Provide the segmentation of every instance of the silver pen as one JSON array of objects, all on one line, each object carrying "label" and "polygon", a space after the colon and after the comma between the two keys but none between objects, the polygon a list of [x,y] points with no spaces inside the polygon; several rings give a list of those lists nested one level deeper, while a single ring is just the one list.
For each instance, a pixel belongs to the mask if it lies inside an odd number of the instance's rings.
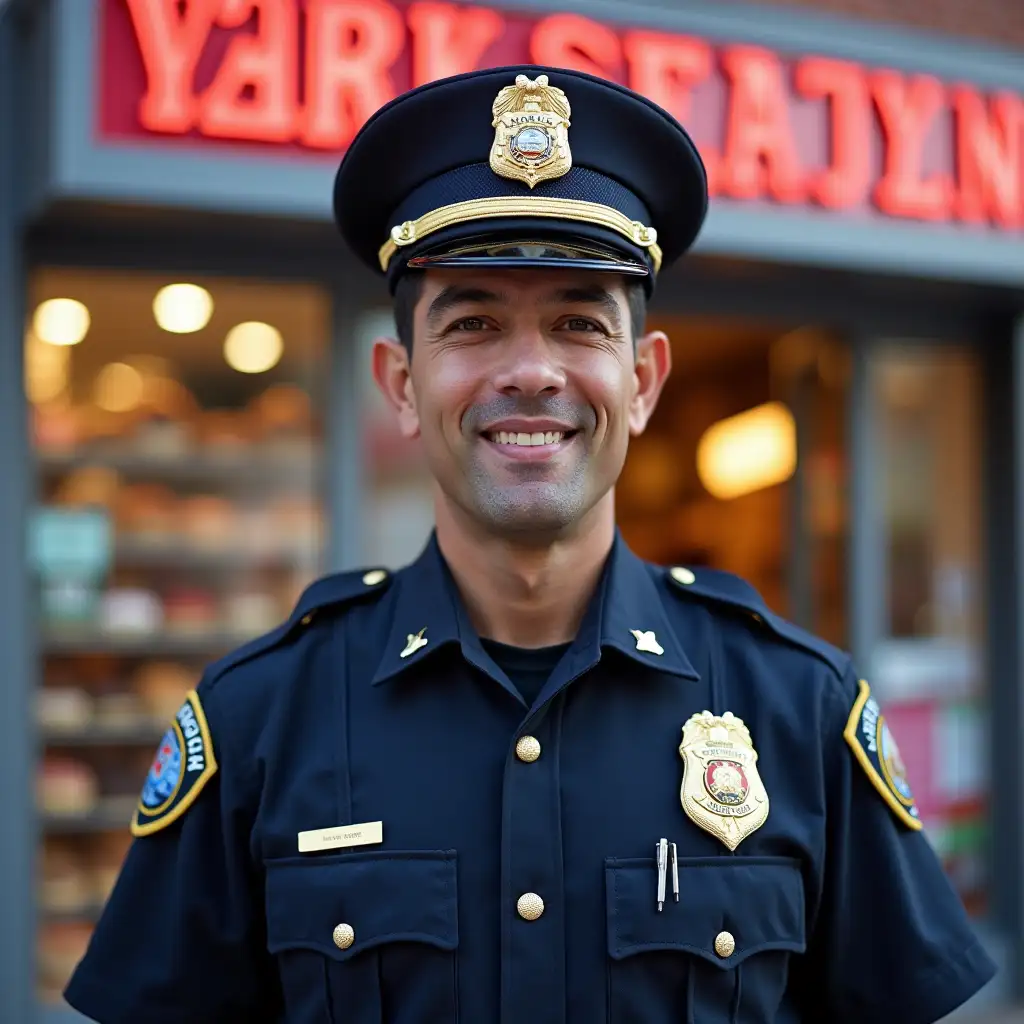
[{"label": "silver pen", "polygon": [[673,841],[670,845],[671,863],[672,886],[675,902],[679,902],[679,882],[678,867],[677,844]]},{"label": "silver pen", "polygon": [[665,901],[666,891],[666,879],[668,863],[668,841],[663,837],[656,846],[656,855],[658,875],[657,895],[658,907],[660,913],[663,909],[663,905]]}]

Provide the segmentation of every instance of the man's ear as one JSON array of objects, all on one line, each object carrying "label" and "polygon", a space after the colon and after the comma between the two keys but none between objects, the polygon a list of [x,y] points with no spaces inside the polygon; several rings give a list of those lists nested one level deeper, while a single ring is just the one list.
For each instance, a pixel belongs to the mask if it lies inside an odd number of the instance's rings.
[{"label": "man's ear", "polygon": [[671,345],[666,333],[654,330],[638,340],[634,373],[635,389],[629,411],[629,422],[630,432],[634,437],[642,434],[656,406],[662,390],[671,370]]},{"label": "man's ear", "polygon": [[408,439],[419,437],[420,427],[410,369],[409,355],[405,347],[397,341],[389,338],[379,338],[373,344],[371,362],[373,378],[380,392],[396,414],[402,436]]}]

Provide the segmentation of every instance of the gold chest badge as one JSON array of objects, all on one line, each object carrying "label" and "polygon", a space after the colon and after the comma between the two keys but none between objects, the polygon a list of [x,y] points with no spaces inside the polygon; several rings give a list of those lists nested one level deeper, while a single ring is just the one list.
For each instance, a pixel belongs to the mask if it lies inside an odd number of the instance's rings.
[{"label": "gold chest badge", "polygon": [[532,189],[538,182],[563,176],[571,169],[572,161],[568,138],[571,108],[564,91],[549,85],[548,77],[542,74],[532,81],[525,75],[518,75],[513,86],[504,87],[493,102],[492,112],[495,135],[489,161],[491,169],[500,176],[525,183]]},{"label": "gold chest badge", "polygon": [[749,731],[742,720],[727,711],[720,717],[704,711],[691,717],[684,727],[679,752],[685,764],[680,796],[683,810],[694,823],[720,840],[732,851],[768,818],[769,798],[756,768],[757,754],[753,747]]}]

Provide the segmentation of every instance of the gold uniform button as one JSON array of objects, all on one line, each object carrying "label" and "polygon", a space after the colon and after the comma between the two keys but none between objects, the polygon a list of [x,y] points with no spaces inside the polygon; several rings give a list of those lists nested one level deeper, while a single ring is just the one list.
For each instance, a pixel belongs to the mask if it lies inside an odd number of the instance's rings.
[{"label": "gold uniform button", "polygon": [[696,580],[695,574],[689,569],[682,567],[673,567],[670,572],[671,577],[677,582],[686,585],[692,585]]},{"label": "gold uniform button", "polygon": [[520,738],[516,745],[516,755],[521,762],[528,763],[535,762],[540,757],[541,751],[541,746],[539,742],[535,737],[527,735]]},{"label": "gold uniform button", "polygon": [[386,571],[378,569],[369,571],[362,577],[363,584],[367,586],[376,586],[385,580],[387,575]]},{"label": "gold uniform button", "polygon": [[313,617],[312,613],[303,616],[300,622],[302,626],[308,626],[313,621]]},{"label": "gold uniform button", "polygon": [[716,954],[723,959],[730,957],[735,951],[736,947],[736,943],[732,934],[727,931],[722,931],[715,937],[714,947]]},{"label": "gold uniform button", "polygon": [[541,897],[534,893],[525,893],[518,898],[517,905],[517,910],[521,918],[527,921],[534,921],[540,918],[544,911],[544,903]]},{"label": "gold uniform button", "polygon": [[341,923],[336,926],[333,932],[333,940],[335,945],[340,949],[345,950],[352,946],[354,942],[354,929],[348,923]]}]

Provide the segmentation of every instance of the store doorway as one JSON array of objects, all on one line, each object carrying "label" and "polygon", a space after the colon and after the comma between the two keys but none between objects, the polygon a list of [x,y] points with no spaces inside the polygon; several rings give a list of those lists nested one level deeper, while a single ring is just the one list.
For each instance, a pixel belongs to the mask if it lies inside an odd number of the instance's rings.
[{"label": "store doorway", "polygon": [[845,569],[846,535],[846,400],[850,364],[845,347],[825,331],[723,317],[651,316],[648,329],[664,330],[672,341],[673,371],[648,430],[633,442],[617,495],[618,518],[624,537],[640,556],[661,564],[714,567],[732,572],[752,583],[772,609],[840,645],[847,642]]}]

